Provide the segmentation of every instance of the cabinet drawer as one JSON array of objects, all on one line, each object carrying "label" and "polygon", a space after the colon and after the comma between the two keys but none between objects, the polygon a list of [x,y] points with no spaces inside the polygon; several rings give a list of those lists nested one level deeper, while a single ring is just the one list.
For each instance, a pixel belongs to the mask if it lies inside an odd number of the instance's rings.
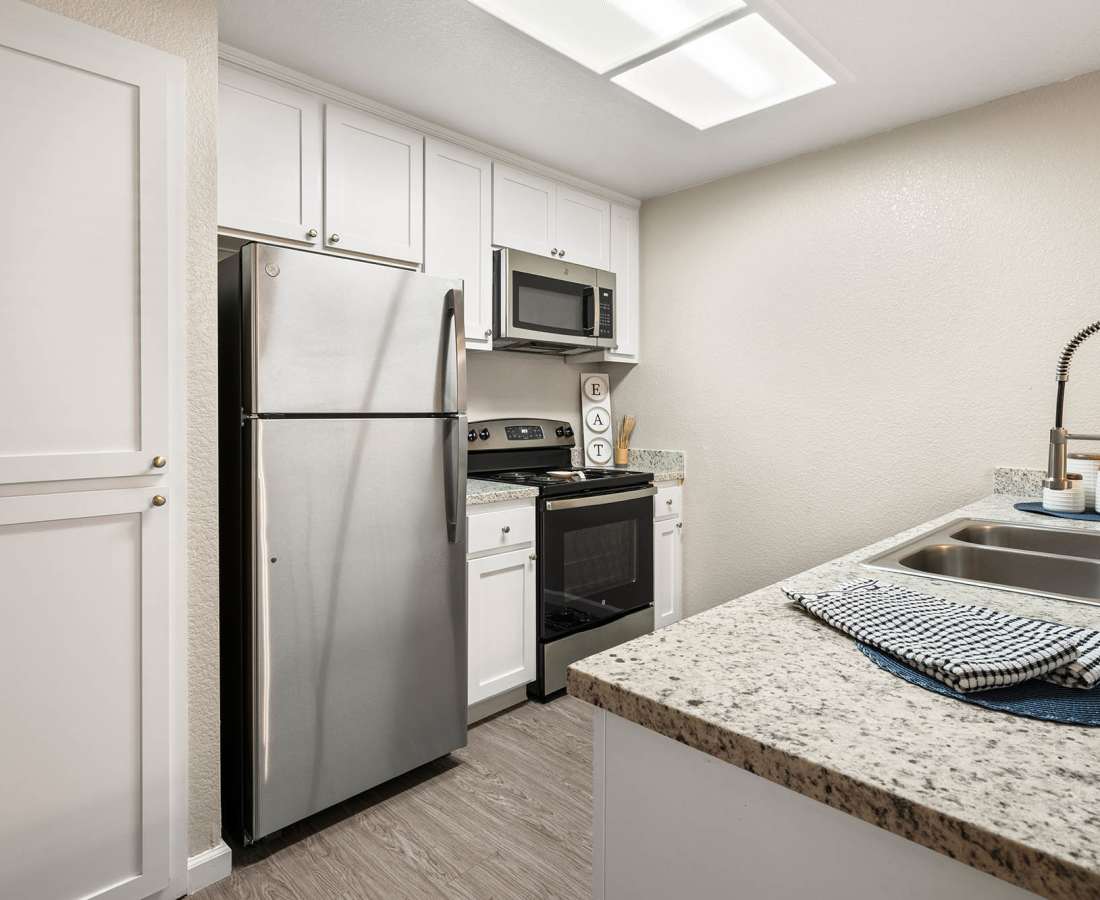
[{"label": "cabinet drawer", "polygon": [[654,497],[654,518],[658,520],[664,518],[681,516],[682,510],[682,489],[679,485],[659,486],[658,492]]},{"label": "cabinet drawer", "polygon": [[468,553],[472,554],[492,550],[502,549],[524,543],[533,543],[535,539],[535,513],[533,505],[526,508],[512,509],[490,512],[481,512],[468,515]]}]

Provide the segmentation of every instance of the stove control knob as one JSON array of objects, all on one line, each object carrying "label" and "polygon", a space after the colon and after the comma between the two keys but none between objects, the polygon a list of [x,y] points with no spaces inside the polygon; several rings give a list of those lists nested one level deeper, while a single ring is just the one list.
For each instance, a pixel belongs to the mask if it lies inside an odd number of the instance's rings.
[{"label": "stove control knob", "polygon": [[490,437],[490,431],[486,428],[482,428],[478,436],[483,440],[488,440]]},{"label": "stove control knob", "polygon": [[565,437],[572,437],[574,434],[573,429],[569,426],[565,426],[564,433]]},{"label": "stove control knob", "polygon": [[472,442],[477,439],[477,431],[471,428],[468,432],[468,441]]},{"label": "stove control knob", "polygon": [[563,437],[565,433],[564,427],[558,426],[555,431],[556,436]]}]

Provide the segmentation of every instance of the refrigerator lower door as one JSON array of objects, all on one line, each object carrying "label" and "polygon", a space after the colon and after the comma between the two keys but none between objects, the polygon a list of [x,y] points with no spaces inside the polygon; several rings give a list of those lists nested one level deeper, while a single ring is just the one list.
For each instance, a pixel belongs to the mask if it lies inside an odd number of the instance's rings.
[{"label": "refrigerator lower door", "polygon": [[466,744],[467,701],[465,543],[448,525],[455,441],[466,441],[462,418],[253,419],[254,506],[253,687],[255,699],[252,839],[257,839]]},{"label": "refrigerator lower door", "polygon": [[366,262],[259,244],[244,247],[244,266],[251,289],[246,291],[246,303],[250,303],[251,337],[247,350],[251,357],[245,401],[249,413],[369,413],[378,414],[455,413],[464,411],[464,340],[461,305],[455,310],[450,292],[461,294],[462,282]]}]

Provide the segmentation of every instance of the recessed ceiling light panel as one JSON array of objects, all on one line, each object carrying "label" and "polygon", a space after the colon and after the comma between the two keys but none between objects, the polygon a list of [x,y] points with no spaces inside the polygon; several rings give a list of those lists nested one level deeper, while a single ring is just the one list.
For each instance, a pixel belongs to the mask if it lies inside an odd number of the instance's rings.
[{"label": "recessed ceiling light panel", "polygon": [[666,53],[614,77],[613,81],[680,119],[702,130],[835,84],[834,80],[760,15],[753,13],[681,45]]},{"label": "recessed ceiling light panel", "polygon": [[593,70],[602,74],[688,34],[716,19],[745,8],[745,0],[469,0],[474,4],[519,30]]}]

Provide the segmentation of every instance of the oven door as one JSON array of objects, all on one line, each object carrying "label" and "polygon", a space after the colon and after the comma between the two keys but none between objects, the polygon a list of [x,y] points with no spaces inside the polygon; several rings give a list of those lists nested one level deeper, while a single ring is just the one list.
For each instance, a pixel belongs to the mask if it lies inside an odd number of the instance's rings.
[{"label": "oven door", "polygon": [[540,503],[539,628],[540,640],[545,643],[592,628],[653,604],[653,485],[638,489],[544,500]]},{"label": "oven door", "polygon": [[569,347],[601,347],[598,317],[597,270],[520,251],[503,249],[496,252],[494,269],[495,293],[499,307],[500,338],[513,341],[529,341]]}]

